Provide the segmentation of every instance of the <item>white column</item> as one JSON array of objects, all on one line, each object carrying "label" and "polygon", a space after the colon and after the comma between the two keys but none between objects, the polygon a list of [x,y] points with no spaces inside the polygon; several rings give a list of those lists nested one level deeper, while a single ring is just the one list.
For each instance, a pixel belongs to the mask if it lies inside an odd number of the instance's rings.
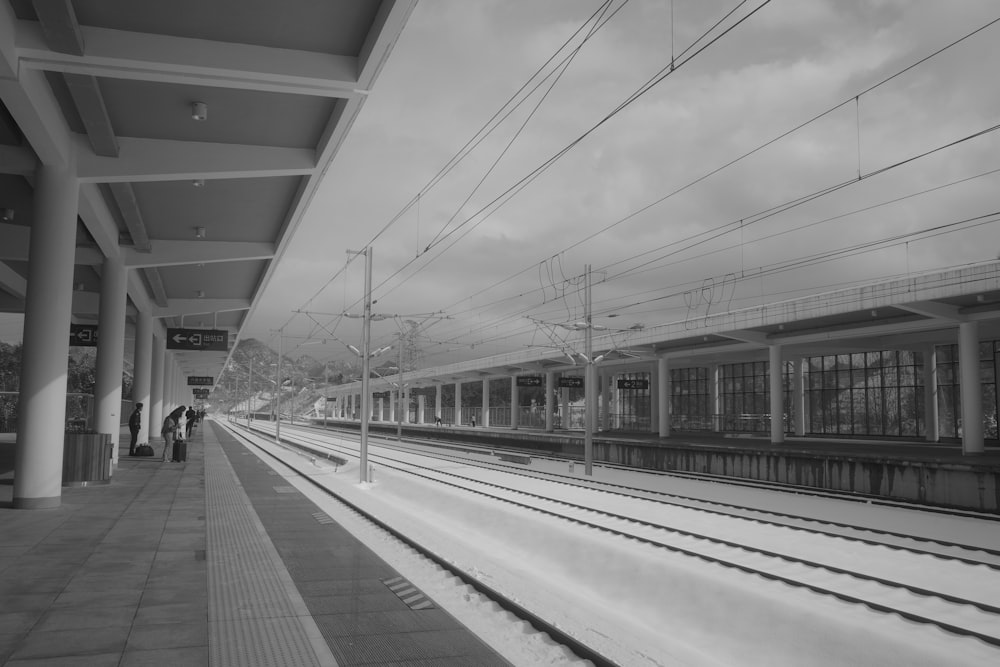
[{"label": "white column", "polygon": [[426,398],[424,394],[419,394],[417,397],[417,409],[416,424],[425,424],[425,400]]},{"label": "white column", "polygon": [[545,431],[550,433],[554,431],[553,416],[554,412],[553,407],[553,403],[555,390],[554,371],[547,371],[545,377],[545,395],[543,408],[545,416]]},{"label": "white column", "polygon": [[807,416],[808,405],[807,405],[805,388],[806,378],[804,370],[805,366],[808,362],[806,358],[796,358],[793,363],[793,369],[794,373],[793,382],[793,387],[794,395],[793,402],[795,413],[795,434],[798,436],[804,436],[806,432]]},{"label": "white column", "polygon": [[435,388],[435,407],[434,407],[435,423],[442,415],[442,384],[437,384]]},{"label": "white column", "polygon": [[461,407],[462,403],[461,398],[461,382],[456,382],[454,386],[454,416],[453,418],[455,426],[461,425]]},{"label": "white column", "polygon": [[511,427],[513,430],[517,430],[519,425],[519,388],[517,384],[517,376],[511,376]]},{"label": "white column", "polygon": [[396,415],[397,403],[401,403],[402,398],[401,396],[402,392],[399,390],[394,391],[390,391],[389,403],[388,405],[389,409],[388,420],[390,422],[396,422]]},{"label": "white column", "polygon": [[409,411],[410,403],[410,390],[407,386],[400,389],[400,401],[399,408],[401,411],[401,422],[405,424],[410,423]]},{"label": "white column", "polygon": [[670,433],[670,376],[668,360],[660,357],[657,361],[656,370],[657,402],[656,409],[658,417],[658,433],[659,437],[669,437]]},{"label": "white column", "polygon": [[563,386],[560,390],[562,425],[562,429],[568,429],[570,425],[569,402],[569,389]]},{"label": "white column", "polygon": [[769,407],[771,426],[771,443],[776,444],[784,443],[784,424],[783,420],[784,406],[783,382],[782,373],[783,368],[782,364],[781,345],[770,345],[769,350]]},{"label": "white column", "polygon": [[962,445],[963,455],[984,453],[984,439],[981,379],[979,365],[979,347],[978,322],[961,322],[959,326],[959,356],[960,390],[962,421]]},{"label": "white column", "polygon": [[938,381],[936,346],[928,345],[923,350],[924,415],[925,435],[926,441],[935,443],[939,441],[940,436],[938,398]]},{"label": "white column", "polygon": [[489,409],[490,405],[489,400],[489,378],[484,378],[482,381],[481,422],[482,422],[481,426],[485,428],[490,425],[489,414]]},{"label": "white column", "polygon": [[167,381],[165,375],[167,359],[165,332],[159,336],[154,335],[153,344],[151,375],[150,403],[143,412],[143,421],[148,423],[148,435],[159,435],[164,416],[163,407],[167,389]]},{"label": "white column", "polygon": [[[122,419],[121,408],[127,290],[127,271],[119,258],[106,258],[102,266],[95,386],[95,400],[96,432],[111,434],[113,461],[117,462]],[[142,420],[147,420],[148,405],[142,413]]]},{"label": "white column", "polygon": [[601,375],[602,382],[601,391],[601,413],[602,417],[601,424],[601,429],[606,432],[610,429],[611,393],[611,385],[613,377],[611,373],[606,372]]},{"label": "white column", "polygon": [[711,431],[718,432],[722,430],[722,424],[721,415],[722,411],[721,402],[721,393],[720,389],[721,381],[721,366],[718,364],[710,364],[707,373],[710,397],[709,398],[709,403],[711,426]]},{"label": "white column", "polygon": [[42,165],[36,170],[34,197],[35,218],[31,230],[24,322],[13,496],[14,508],[39,509],[58,507],[61,502],[61,478],[64,438],[68,359],[79,186],[74,166],[59,167]]}]

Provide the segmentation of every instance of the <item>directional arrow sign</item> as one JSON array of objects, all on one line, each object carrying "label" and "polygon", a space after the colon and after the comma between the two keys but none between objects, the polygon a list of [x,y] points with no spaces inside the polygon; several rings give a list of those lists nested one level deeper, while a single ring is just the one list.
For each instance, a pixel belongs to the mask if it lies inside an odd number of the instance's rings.
[{"label": "directional arrow sign", "polygon": [[516,386],[521,387],[539,387],[543,385],[543,378],[540,376],[516,376]]},{"label": "directional arrow sign", "polygon": [[70,341],[70,346],[97,346],[98,328],[96,325],[85,325],[71,324]]},{"label": "directional arrow sign", "polygon": [[616,386],[620,389],[632,389],[649,390],[649,380],[643,379],[619,379]]},{"label": "directional arrow sign", "polygon": [[215,383],[213,377],[209,376],[187,376],[187,384],[190,386],[211,386]]},{"label": "directional arrow sign", "polygon": [[204,329],[183,329],[167,328],[166,349],[205,351],[228,351],[228,332],[224,330]]},{"label": "directional arrow sign", "polygon": [[558,386],[561,388],[580,388],[584,387],[584,379],[581,377],[577,377],[561,377],[558,381]]}]

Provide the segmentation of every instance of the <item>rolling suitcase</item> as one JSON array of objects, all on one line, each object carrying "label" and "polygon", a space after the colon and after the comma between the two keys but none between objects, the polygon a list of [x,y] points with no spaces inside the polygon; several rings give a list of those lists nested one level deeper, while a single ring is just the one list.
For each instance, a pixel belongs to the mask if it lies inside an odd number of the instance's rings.
[{"label": "rolling suitcase", "polygon": [[173,446],[172,461],[177,462],[182,462],[186,461],[187,442],[184,440],[174,440]]}]

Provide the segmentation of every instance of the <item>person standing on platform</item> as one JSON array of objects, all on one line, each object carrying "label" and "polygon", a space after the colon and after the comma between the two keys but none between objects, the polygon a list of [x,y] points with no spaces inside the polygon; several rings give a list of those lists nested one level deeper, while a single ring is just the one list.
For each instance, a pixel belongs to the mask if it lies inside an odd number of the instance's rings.
[{"label": "person standing on platform", "polygon": [[164,451],[162,461],[166,462],[171,455],[176,431],[177,431],[180,417],[184,414],[185,406],[180,406],[165,417],[161,430],[161,434],[164,439]]},{"label": "person standing on platform", "polygon": [[198,414],[192,406],[186,411],[185,416],[186,417],[185,434],[186,439],[190,440],[192,431],[197,422]]},{"label": "person standing on platform", "polygon": [[131,438],[129,448],[129,456],[135,456],[138,434],[141,428],[141,412],[143,407],[143,403],[137,403],[129,418],[128,424]]}]

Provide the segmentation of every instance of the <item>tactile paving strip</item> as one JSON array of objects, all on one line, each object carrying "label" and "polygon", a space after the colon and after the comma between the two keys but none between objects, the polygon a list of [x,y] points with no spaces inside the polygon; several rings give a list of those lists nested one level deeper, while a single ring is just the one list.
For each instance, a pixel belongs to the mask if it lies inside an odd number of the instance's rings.
[{"label": "tactile paving strip", "polygon": [[423,593],[408,581],[402,577],[394,577],[394,578],[383,580],[384,584],[412,610],[434,609],[434,605]]},{"label": "tactile paving strip", "polygon": [[214,667],[253,667],[338,665],[306,607],[219,444],[206,438],[205,453],[207,550],[209,593],[210,664]]}]

